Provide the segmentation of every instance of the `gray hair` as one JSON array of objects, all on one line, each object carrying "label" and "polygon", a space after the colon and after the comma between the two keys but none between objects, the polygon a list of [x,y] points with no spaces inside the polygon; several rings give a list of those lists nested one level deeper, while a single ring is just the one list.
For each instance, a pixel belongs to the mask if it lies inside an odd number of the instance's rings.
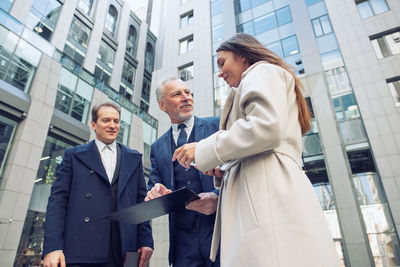
[{"label": "gray hair", "polygon": [[156,90],[156,96],[158,102],[164,95],[165,84],[171,81],[180,80],[180,79],[174,76],[167,76],[165,77],[159,81],[159,85]]}]

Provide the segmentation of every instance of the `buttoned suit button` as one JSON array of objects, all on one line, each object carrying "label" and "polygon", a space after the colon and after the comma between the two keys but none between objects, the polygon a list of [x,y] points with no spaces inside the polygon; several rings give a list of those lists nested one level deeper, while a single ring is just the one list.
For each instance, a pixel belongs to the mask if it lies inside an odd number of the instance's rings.
[{"label": "buttoned suit button", "polygon": [[95,171],[91,170],[90,169],[89,174],[93,175],[91,174],[94,174],[94,172]]},{"label": "buttoned suit button", "polygon": [[90,192],[86,194],[86,198],[91,198],[92,196],[92,192],[91,194]]},{"label": "buttoned suit button", "polygon": [[188,181],[187,184],[190,185],[191,183],[191,181]]},{"label": "buttoned suit button", "polygon": [[91,220],[90,219],[89,217],[85,217],[84,219],[85,223],[87,223]]}]

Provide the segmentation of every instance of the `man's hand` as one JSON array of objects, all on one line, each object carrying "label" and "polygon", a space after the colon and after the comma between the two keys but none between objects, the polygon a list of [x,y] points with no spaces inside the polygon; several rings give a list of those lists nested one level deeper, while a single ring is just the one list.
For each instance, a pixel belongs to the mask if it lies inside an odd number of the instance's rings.
[{"label": "man's hand", "polygon": [[59,265],[60,263],[60,267],[64,267],[66,266],[65,257],[61,249],[56,251],[53,251],[45,255],[44,259],[43,264],[44,267],[58,267]]},{"label": "man's hand", "polygon": [[217,207],[218,197],[214,192],[208,192],[204,193],[199,193],[200,199],[190,202],[187,206],[186,204],[186,209],[193,210],[201,213],[207,215],[209,215],[215,212]]},{"label": "man's hand", "polygon": [[140,259],[139,263],[139,267],[145,267],[148,263],[152,255],[153,251],[153,249],[149,247],[142,247],[138,249],[139,250],[137,251],[142,253]]},{"label": "man's hand", "polygon": [[190,163],[194,161],[195,161],[195,152],[197,145],[196,141],[195,143],[188,143],[176,149],[173,155],[172,161],[178,160],[179,164],[188,169],[190,168]]},{"label": "man's hand", "polygon": [[167,194],[168,194],[172,192],[172,190],[166,188],[163,184],[158,183],[157,182],[151,190],[147,192],[147,197],[146,195],[145,201],[151,200]]}]

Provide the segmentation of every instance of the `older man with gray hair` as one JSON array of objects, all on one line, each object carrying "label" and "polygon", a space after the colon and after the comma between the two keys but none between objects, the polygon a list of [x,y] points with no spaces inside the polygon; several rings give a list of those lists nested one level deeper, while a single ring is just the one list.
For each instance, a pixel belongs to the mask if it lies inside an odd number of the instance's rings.
[{"label": "older man with gray hair", "polygon": [[209,258],[211,241],[215,217],[215,212],[218,199],[218,192],[213,185],[213,177],[205,175],[193,167],[185,169],[177,162],[172,162],[172,155],[177,148],[188,142],[197,142],[219,130],[219,117],[200,118],[193,116],[194,102],[192,92],[183,81],[175,77],[167,77],[162,80],[156,91],[156,95],[160,110],[164,111],[169,116],[171,123],[171,128],[164,133],[151,147],[151,163],[147,197],[148,200],[167,194],[174,190],[185,187],[199,194],[200,199],[192,202],[186,206],[186,209],[169,214],[170,243],[169,258],[169,263],[176,267],[198,266],[219,267],[219,256],[214,263]]}]

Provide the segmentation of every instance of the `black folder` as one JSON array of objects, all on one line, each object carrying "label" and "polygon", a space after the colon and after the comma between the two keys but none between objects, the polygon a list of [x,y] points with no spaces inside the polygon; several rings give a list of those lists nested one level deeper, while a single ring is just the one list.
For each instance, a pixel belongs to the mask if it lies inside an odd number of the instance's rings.
[{"label": "black folder", "polygon": [[108,219],[115,220],[132,224],[139,224],[161,216],[184,208],[186,204],[192,201],[200,198],[196,193],[184,187],[166,195],[144,202],[137,204],[125,209],[111,213],[104,217]]}]

